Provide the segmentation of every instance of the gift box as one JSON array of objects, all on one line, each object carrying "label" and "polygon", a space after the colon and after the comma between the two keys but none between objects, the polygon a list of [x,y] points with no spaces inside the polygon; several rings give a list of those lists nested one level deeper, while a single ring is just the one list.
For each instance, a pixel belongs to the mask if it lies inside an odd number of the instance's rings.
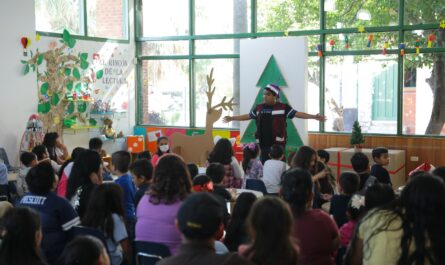
[{"label": "gift box", "polygon": [[139,153],[145,150],[145,146],[144,137],[143,135],[130,135],[132,136],[127,136],[127,148],[128,152],[133,153]]},{"label": "gift box", "polygon": [[[328,164],[331,169],[332,173],[337,179],[340,174],[345,171],[353,171],[350,161],[351,158],[356,151],[355,149],[351,148],[343,148],[335,147],[333,148],[324,149],[330,154],[330,160]],[[394,190],[401,186],[405,185],[406,181],[405,168],[405,158],[406,154],[404,150],[388,150],[389,159],[390,159],[389,165],[385,167],[389,172]],[[368,157],[370,162],[370,167],[374,164],[372,157],[372,149],[363,148],[361,151],[363,153]]]}]

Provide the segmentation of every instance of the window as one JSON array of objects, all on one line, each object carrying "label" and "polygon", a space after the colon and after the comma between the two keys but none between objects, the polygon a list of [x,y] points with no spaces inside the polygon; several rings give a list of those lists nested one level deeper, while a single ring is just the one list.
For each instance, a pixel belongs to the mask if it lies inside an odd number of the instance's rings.
[{"label": "window", "polygon": [[[228,1],[206,0],[138,0],[141,4],[138,25],[142,25],[137,38],[141,77],[140,83],[141,93],[145,97],[150,93],[165,93],[169,86],[175,86],[186,98],[175,111],[183,111],[176,120],[165,114],[162,122],[147,117],[146,111],[156,111],[155,103],[147,97],[142,105],[144,112],[139,121],[140,124],[162,124],[170,126],[205,127],[206,77],[211,68],[215,67],[215,79],[218,89],[213,100],[234,97],[236,101],[239,97],[239,74],[240,40],[250,38],[306,36],[308,40],[309,59],[308,65],[307,113],[322,113],[329,119],[323,124],[312,120],[308,120],[308,130],[335,133],[349,133],[355,120],[360,121],[363,133],[398,135],[445,135],[445,113],[445,101],[441,95],[445,95],[445,11],[441,1],[399,0],[384,1],[376,0],[360,1],[338,0],[234,0]],[[240,126],[234,122],[227,124],[216,122],[215,127]],[[155,99],[170,100],[171,95]],[[173,3],[181,8],[170,9]],[[174,108],[165,108],[166,114]],[[236,107],[232,114],[239,114]],[[402,6],[405,12],[398,12]],[[151,80],[151,87],[146,83]]]},{"label": "window", "polygon": [[35,0],[36,26],[36,30],[47,33],[62,33],[65,28],[73,35],[120,40],[128,40],[128,0]]}]

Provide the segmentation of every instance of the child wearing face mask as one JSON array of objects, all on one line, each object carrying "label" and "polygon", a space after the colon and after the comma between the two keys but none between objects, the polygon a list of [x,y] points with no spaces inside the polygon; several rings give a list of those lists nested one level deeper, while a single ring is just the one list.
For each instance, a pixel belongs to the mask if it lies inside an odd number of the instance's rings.
[{"label": "child wearing face mask", "polygon": [[171,152],[169,144],[169,140],[167,137],[163,136],[162,136],[157,139],[157,150],[156,152],[152,157],[151,161],[154,169],[156,165],[158,160],[162,155],[167,153],[171,153]]}]

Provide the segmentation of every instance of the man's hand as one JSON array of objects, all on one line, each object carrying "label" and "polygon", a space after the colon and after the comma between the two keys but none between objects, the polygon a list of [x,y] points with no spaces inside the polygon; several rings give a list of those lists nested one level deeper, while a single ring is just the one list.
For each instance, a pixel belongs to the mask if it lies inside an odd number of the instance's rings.
[{"label": "man's hand", "polygon": [[233,121],[233,117],[229,116],[225,116],[224,118],[223,116],[223,122],[226,123]]},{"label": "man's hand", "polygon": [[319,121],[322,122],[326,121],[327,120],[326,116],[323,116],[317,113],[314,118],[314,119]]}]

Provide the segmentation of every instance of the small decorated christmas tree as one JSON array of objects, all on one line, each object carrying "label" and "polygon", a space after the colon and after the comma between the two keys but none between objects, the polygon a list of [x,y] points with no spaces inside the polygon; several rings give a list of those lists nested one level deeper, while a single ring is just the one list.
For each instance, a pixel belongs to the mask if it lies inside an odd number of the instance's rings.
[{"label": "small decorated christmas tree", "polygon": [[352,132],[350,140],[350,144],[359,148],[361,147],[361,143],[362,145],[365,141],[361,131],[361,127],[358,121],[356,120],[353,125],[353,127]]}]

